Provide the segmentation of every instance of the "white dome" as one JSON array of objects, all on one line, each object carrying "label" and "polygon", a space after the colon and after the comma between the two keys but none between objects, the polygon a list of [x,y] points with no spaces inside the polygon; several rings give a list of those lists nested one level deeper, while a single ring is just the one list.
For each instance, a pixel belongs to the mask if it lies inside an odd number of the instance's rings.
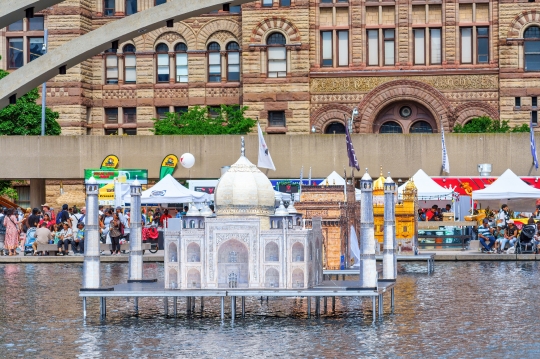
[{"label": "white dome", "polygon": [[218,216],[269,216],[274,214],[274,190],[270,181],[260,170],[245,157],[241,156],[237,162],[231,166],[229,170],[223,174],[217,185],[215,192],[215,196],[216,212]]}]

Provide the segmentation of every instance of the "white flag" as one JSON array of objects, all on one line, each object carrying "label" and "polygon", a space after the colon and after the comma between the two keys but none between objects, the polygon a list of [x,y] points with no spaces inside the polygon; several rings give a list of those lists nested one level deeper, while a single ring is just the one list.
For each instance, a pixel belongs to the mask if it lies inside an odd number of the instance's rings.
[{"label": "white flag", "polygon": [[441,124],[441,128],[442,152],[442,168],[443,172],[450,173],[449,161],[447,152],[446,147],[445,139],[444,130],[443,126]]},{"label": "white flag", "polygon": [[259,148],[258,159],[258,167],[271,169],[275,171],[276,170],[270,154],[267,146],[265,142],[261,128],[259,122],[258,125]]},{"label": "white flag", "polygon": [[350,245],[349,247],[351,251],[350,254],[351,254],[351,258],[350,258],[353,263],[353,267],[359,267],[360,250],[356,233],[354,226],[351,225],[350,229],[350,233],[349,240]]}]

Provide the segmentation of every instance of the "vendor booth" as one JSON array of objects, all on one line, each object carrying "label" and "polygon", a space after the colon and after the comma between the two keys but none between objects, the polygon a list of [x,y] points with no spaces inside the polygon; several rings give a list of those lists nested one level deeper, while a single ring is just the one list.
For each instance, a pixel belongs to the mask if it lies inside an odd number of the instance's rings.
[{"label": "vendor booth", "polygon": [[484,208],[488,207],[494,210],[500,209],[502,204],[507,204],[511,210],[516,211],[533,212],[535,208],[536,200],[540,198],[540,190],[528,185],[508,168],[498,179],[489,186],[484,189],[472,192],[473,203],[477,203],[478,208]]},{"label": "vendor booth", "polygon": [[[412,180],[417,189],[417,208],[429,209],[435,204],[440,208],[445,208],[446,204],[451,204],[452,208],[449,212],[443,213],[443,221],[418,221],[417,225],[418,241],[418,245],[420,249],[449,249],[464,248],[471,233],[470,227],[474,224],[470,222],[458,221],[461,217],[460,208],[458,204],[459,196],[453,189],[443,187],[437,183],[421,169],[412,176]],[[403,192],[409,181],[398,188],[398,198],[403,198]]]},{"label": "vendor booth", "polygon": [[[152,187],[142,192],[141,201],[142,204],[157,204],[180,203],[186,203],[211,201],[210,194],[190,190],[182,185],[169,174],[166,176]],[[129,195],[124,197],[124,202],[129,202],[131,198]]]}]

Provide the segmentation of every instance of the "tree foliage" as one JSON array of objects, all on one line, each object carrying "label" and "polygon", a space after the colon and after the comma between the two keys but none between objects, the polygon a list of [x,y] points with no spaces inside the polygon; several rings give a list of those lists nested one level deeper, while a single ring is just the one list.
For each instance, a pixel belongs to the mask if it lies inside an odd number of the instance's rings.
[{"label": "tree foliage", "polygon": [[[42,107],[36,103],[39,97],[39,93],[37,89],[33,89],[28,93],[19,98],[15,105],[10,105],[0,110],[0,135],[41,135],[41,127]],[[58,135],[62,132],[57,120],[59,116],[58,112],[54,112],[50,109],[46,107],[46,135]],[[4,70],[0,70],[0,80],[10,74]]]},{"label": "tree foliage", "polygon": [[16,190],[12,187],[13,183],[13,182],[9,180],[1,180],[0,183],[0,196],[7,197],[12,201],[16,201],[18,198],[18,194]]},{"label": "tree foliage", "polygon": [[498,133],[521,132],[528,132],[531,130],[527,124],[523,124],[519,126],[509,127],[509,121],[505,120],[494,120],[487,116],[483,116],[481,117],[473,118],[463,126],[460,124],[456,124],[453,129],[453,133]]},{"label": "tree foliage", "polygon": [[250,118],[243,116],[248,106],[231,105],[233,106],[222,105],[217,111],[210,116],[210,107],[204,107],[196,106],[191,108],[186,112],[180,114],[176,113],[167,113],[165,119],[153,119],[154,123],[154,128],[152,131],[157,135],[211,135],[234,134],[244,134],[249,132],[255,125],[256,121]]}]

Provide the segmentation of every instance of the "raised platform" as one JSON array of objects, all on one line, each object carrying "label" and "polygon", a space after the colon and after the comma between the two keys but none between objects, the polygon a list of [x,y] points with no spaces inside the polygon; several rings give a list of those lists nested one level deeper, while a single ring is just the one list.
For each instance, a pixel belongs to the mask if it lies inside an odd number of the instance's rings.
[{"label": "raised platform", "polygon": [[245,289],[239,288],[197,289],[165,289],[164,282],[144,282],[128,283],[116,285],[111,288],[89,289],[81,290],[78,295],[83,298],[83,313],[86,318],[86,300],[90,297],[100,297],[101,317],[106,317],[106,298],[117,297],[135,297],[135,310],[138,311],[138,297],[164,297],[165,314],[168,315],[168,298],[173,298],[174,313],[177,313],[177,297],[187,297],[189,303],[197,297],[201,297],[201,304],[204,297],[221,297],[221,318],[224,319],[224,297],[230,297],[232,306],[231,317],[235,318],[236,297],[240,297],[242,301],[242,316],[245,315],[244,297],[308,297],[308,318],[311,314],[311,299],[314,298],[316,306],[315,314],[320,315],[320,297],[324,298],[325,302],[327,297],[332,297],[332,307],[335,308],[335,297],[367,297],[372,298],[373,314],[373,321],[377,316],[376,306],[378,301],[378,314],[382,319],[383,299],[383,293],[391,292],[391,308],[394,309],[394,292],[395,282],[380,280],[376,289],[359,289],[357,281],[334,281],[330,280],[312,288],[286,289],[272,288],[274,289],[256,288]]}]

